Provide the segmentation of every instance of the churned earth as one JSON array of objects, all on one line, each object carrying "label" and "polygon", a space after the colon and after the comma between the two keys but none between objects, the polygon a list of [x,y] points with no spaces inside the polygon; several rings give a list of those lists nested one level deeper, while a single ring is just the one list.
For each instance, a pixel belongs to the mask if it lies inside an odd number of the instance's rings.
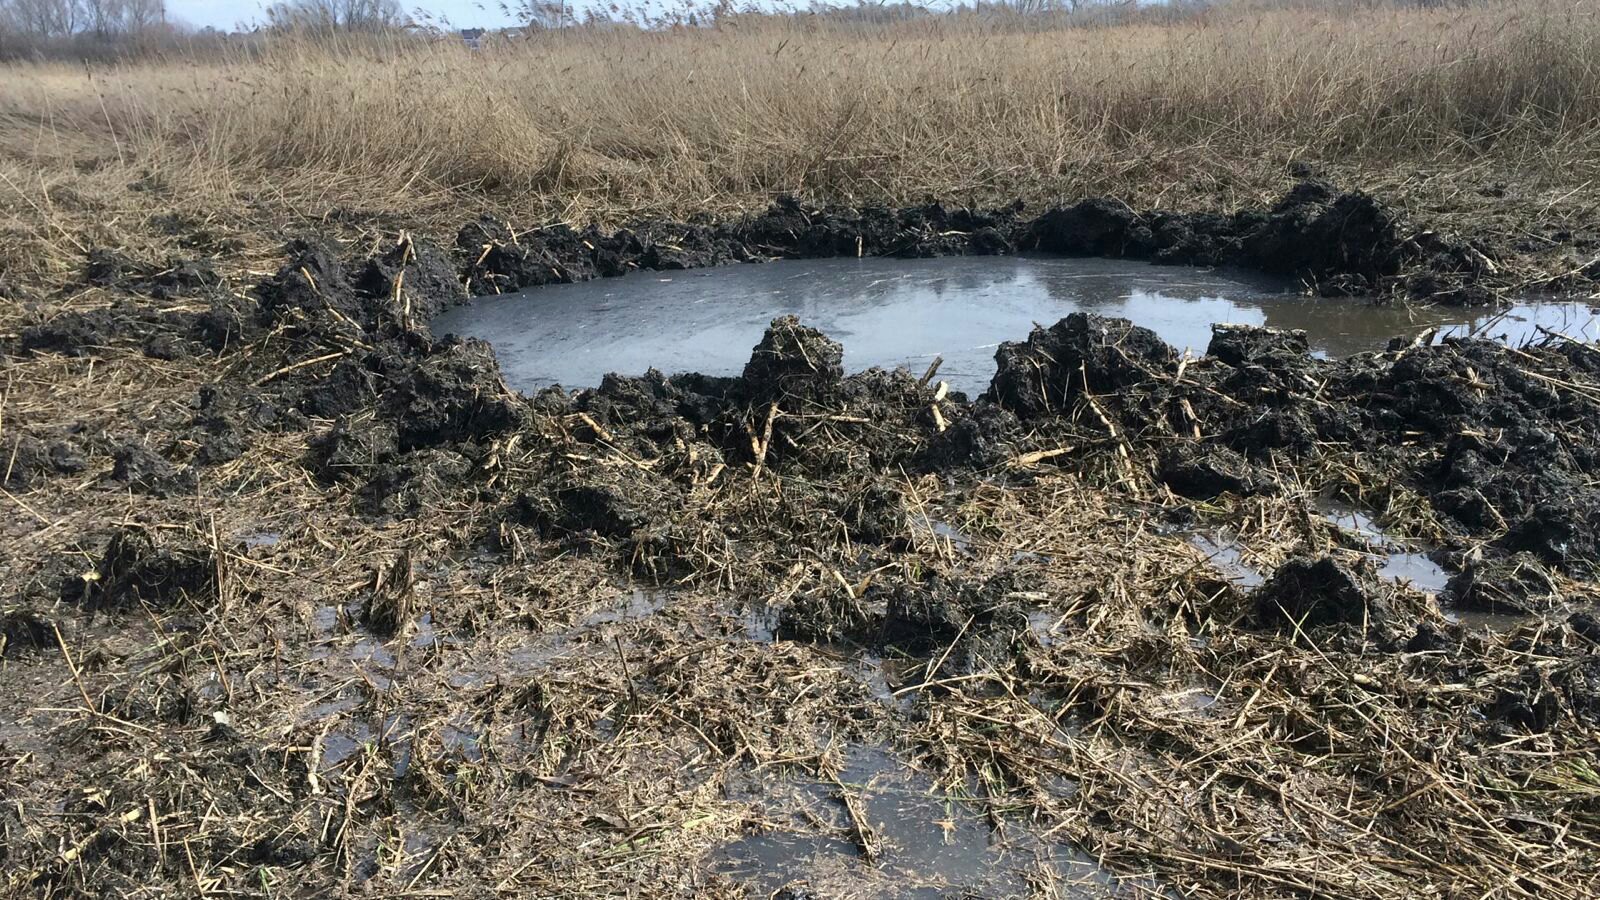
[{"label": "churned earth", "polygon": [[[727,224],[651,223],[613,233],[473,222],[444,244],[405,234],[356,248],[311,235],[290,243],[276,272],[239,276],[211,258],[154,263],[99,249],[87,255],[82,285],[25,287],[4,350],[5,595],[0,600],[0,875],[9,895],[518,896],[1591,896],[1600,880],[1600,586],[1600,349],[1554,334],[1531,346],[1399,339],[1383,352],[1319,360],[1300,333],[1219,327],[1204,357],[1184,356],[1135,324],[1079,313],[1001,346],[989,390],[975,398],[947,390],[935,372],[844,372],[840,345],[794,318],[775,319],[739,376],[609,376],[598,389],[520,396],[505,386],[488,345],[433,336],[428,319],[470,295],[629,272],[788,257],[1043,252],[1247,267],[1299,279],[1311,292],[1403,302],[1488,303],[1526,287],[1508,250],[1410,223],[1375,199],[1306,180],[1271,209],[1229,215],[1138,213],[1107,200],[1050,210],[817,210],[792,201]],[[1592,293],[1598,272],[1577,267],[1545,288]]]}]

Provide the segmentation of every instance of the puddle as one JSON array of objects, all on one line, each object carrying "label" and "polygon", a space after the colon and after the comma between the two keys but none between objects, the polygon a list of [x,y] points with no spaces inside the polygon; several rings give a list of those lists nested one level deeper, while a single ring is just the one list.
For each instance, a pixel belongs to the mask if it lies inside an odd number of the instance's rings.
[{"label": "puddle", "polygon": [[1189,536],[1189,542],[1206,555],[1210,564],[1227,580],[1244,589],[1249,589],[1262,585],[1264,578],[1260,572],[1243,561],[1241,548],[1235,541],[1220,534],[1194,533]]},{"label": "puddle", "polygon": [[[1325,519],[1364,540],[1379,563],[1379,576],[1408,584],[1417,590],[1438,595],[1444,591],[1452,574],[1430,558],[1434,548],[1420,545],[1415,541],[1391,535],[1368,514],[1340,502],[1325,499],[1317,501],[1317,509]],[[1446,618],[1470,630],[1501,632],[1510,631],[1524,621],[1524,617],[1512,613],[1486,612],[1461,609],[1450,604],[1447,598],[1441,598],[1440,607]]]},{"label": "puddle", "polygon": [[614,607],[603,608],[591,613],[581,620],[580,627],[587,628],[609,623],[630,621],[647,617],[661,610],[671,597],[670,593],[664,590],[657,590],[634,587],[622,603]]},{"label": "puddle", "polygon": [[1462,609],[1454,607],[1445,607],[1444,612],[1447,619],[1470,631],[1488,631],[1498,633],[1511,632],[1525,621],[1525,617],[1512,613],[1488,612]]},{"label": "puddle", "polygon": [[328,605],[319,607],[313,612],[312,621],[312,626],[316,634],[320,637],[327,637],[332,635],[341,622],[341,607]]},{"label": "puddle", "polygon": [[1380,577],[1407,583],[1417,590],[1437,594],[1443,590],[1450,577],[1448,572],[1423,553],[1409,552],[1396,552],[1389,555],[1383,561],[1378,570]]},{"label": "puddle", "polygon": [[741,619],[746,639],[757,643],[771,643],[775,641],[779,624],[779,611],[764,600],[752,599],[746,605],[741,615]]},{"label": "puddle", "polygon": [[1415,541],[1390,535],[1370,514],[1346,504],[1322,498],[1316,505],[1318,512],[1328,521],[1365,542],[1377,565],[1380,577],[1407,583],[1417,590],[1436,594],[1443,591],[1451,574],[1431,559],[1430,555],[1437,548],[1421,545]]},{"label": "puddle", "polygon": [[239,540],[248,548],[270,548],[275,546],[281,541],[282,537],[281,533],[266,531],[252,531],[240,535]]},{"label": "puddle", "polygon": [[[1028,895],[1039,884],[1054,884],[1059,896],[1102,897],[1114,883],[1113,877],[1069,845],[1051,839],[1019,817],[1001,816],[997,827],[969,797],[976,784],[970,780],[951,791],[881,747],[855,746],[847,751],[837,781],[763,771],[740,773],[728,781],[728,799],[749,803],[769,827],[715,850],[707,867],[760,896],[803,885],[823,896],[834,896],[830,888],[848,889],[849,896],[889,898]],[[843,799],[846,792],[854,799],[860,818],[853,818]],[[876,850],[870,862],[862,849],[864,841]]]},{"label": "puddle", "polygon": [[416,623],[414,633],[409,643],[412,648],[419,649],[424,649],[452,642],[449,637],[441,635],[431,613],[425,613]]},{"label": "puddle", "polygon": [[446,752],[469,761],[479,761],[482,757],[482,746],[483,734],[472,727],[451,722],[444,725],[440,732],[440,740]]},{"label": "puddle", "polygon": [[1063,618],[1060,614],[1049,610],[1037,609],[1032,609],[1027,614],[1030,631],[1034,634],[1041,646],[1048,648],[1055,643],[1057,635],[1057,629]]},{"label": "puddle", "polygon": [[1595,313],[1587,304],[1550,302],[1492,311],[1395,305],[1379,307],[1349,299],[1315,299],[1294,293],[1294,285],[1247,275],[1112,260],[1026,257],[956,257],[926,260],[859,259],[787,260],[661,275],[650,272],[485,298],[443,313],[430,323],[435,335],[453,333],[490,340],[509,384],[528,393],[558,382],[568,388],[597,386],[607,372],[640,375],[653,366],[667,372],[738,375],[772,317],[791,313],[843,343],[847,370],[904,366],[920,375],[936,355],[945,359],[938,376],[971,395],[986,388],[994,371],[994,352],[1001,341],[1024,339],[1035,323],[1048,325],[1077,310],[1122,317],[1152,329],[1175,348],[1204,352],[1214,322],[1306,329],[1314,352],[1334,356],[1385,348],[1390,339],[1441,326],[1440,337],[1477,332],[1519,344],[1540,336],[1536,326],[1592,339],[1600,332]]},{"label": "puddle", "polygon": [[336,767],[355,756],[374,740],[370,726],[360,722],[351,722],[342,728],[331,731],[322,737],[320,762],[321,770],[325,772]]},{"label": "puddle", "polygon": [[953,550],[963,554],[970,554],[973,542],[971,538],[958,528],[946,522],[920,514],[913,516],[913,521],[922,529],[929,533],[940,542],[948,544]]}]

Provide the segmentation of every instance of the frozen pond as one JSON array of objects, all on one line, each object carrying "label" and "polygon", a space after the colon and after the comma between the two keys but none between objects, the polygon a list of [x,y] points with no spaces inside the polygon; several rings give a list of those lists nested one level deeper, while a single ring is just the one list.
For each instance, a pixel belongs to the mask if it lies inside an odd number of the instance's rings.
[{"label": "frozen pond", "polygon": [[1024,339],[1034,324],[1048,325],[1077,310],[1128,318],[1180,349],[1203,353],[1215,322],[1271,326],[1306,330],[1314,352],[1336,356],[1383,348],[1393,336],[1414,336],[1437,325],[1445,335],[1478,332],[1517,344],[1538,337],[1537,326],[1594,340],[1600,333],[1595,311],[1586,304],[1549,302],[1496,310],[1373,305],[1351,298],[1317,299],[1294,293],[1291,285],[1242,274],[1116,260],[1027,257],[953,257],[927,260],[869,259],[788,260],[701,270],[639,273],[476,300],[438,316],[431,325],[435,334],[453,333],[491,341],[509,384],[528,393],[556,383],[568,388],[594,387],[609,371],[636,376],[653,367],[667,373],[693,371],[715,375],[738,375],[772,318],[791,313],[844,344],[846,370],[902,366],[920,374],[937,355],[945,358],[938,374],[955,389],[975,394],[986,388],[994,370],[994,353],[1000,341]]}]

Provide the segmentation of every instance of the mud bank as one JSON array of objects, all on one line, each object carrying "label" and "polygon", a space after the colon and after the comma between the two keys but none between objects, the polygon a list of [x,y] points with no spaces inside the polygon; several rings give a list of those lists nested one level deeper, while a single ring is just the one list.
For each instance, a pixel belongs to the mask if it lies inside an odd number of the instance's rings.
[{"label": "mud bank", "polygon": [[[128,305],[35,323],[6,344],[6,362],[27,386],[73,377],[74,391],[33,389],[8,417],[6,488],[26,506],[28,529],[1,558],[14,586],[3,609],[7,694],[0,752],[6,886],[48,895],[194,883],[243,892],[483,890],[578,896],[632,889],[729,897],[772,887],[771,874],[718,865],[744,839],[803,822],[868,865],[890,858],[847,775],[851,748],[890,746],[1000,823],[1018,822],[1098,861],[1096,895],[1386,896],[1499,890],[1580,897],[1597,884],[1592,773],[1600,711],[1595,575],[1600,566],[1600,351],[1557,336],[1523,349],[1458,339],[1322,361],[1296,332],[1222,328],[1197,360],[1125,321],[1076,314],[1002,346],[988,391],[968,398],[917,372],[844,373],[840,344],[794,318],[774,320],[738,376],[610,377],[596,390],[522,397],[506,387],[487,345],[432,337],[428,317],[475,291],[769,256],[1038,250],[1275,267],[1328,291],[1406,290],[1467,301],[1495,289],[1486,252],[1409,228],[1371,200],[1306,183],[1273,210],[1230,217],[1139,215],[1096,202],[1027,219],[1018,211],[816,212],[789,203],[736,225],[652,225],[612,235],[472,224],[449,251],[407,237],[353,261],[319,240],[296,241],[280,271],[245,290],[192,285],[179,306]],[[1395,533],[1426,540],[1453,577],[1440,597],[1379,577],[1371,549],[1317,512],[1331,498],[1369,511]],[[1190,543],[1196,529],[1224,527],[1265,577],[1247,591]],[[773,772],[821,786],[827,816],[745,794]],[[1441,604],[1519,613],[1526,623],[1498,636],[1450,622]],[[853,885],[784,859],[789,896],[847,896]],[[135,293],[164,280],[136,267]]]}]

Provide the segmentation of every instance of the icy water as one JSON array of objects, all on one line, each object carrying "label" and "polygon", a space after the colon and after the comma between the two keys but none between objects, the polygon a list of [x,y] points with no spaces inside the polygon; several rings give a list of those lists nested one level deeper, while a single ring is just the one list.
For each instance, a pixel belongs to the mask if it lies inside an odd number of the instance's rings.
[{"label": "icy water", "polygon": [[1412,336],[1439,325],[1441,336],[1480,333],[1516,344],[1539,337],[1537,326],[1590,339],[1600,337],[1596,311],[1587,304],[1548,302],[1492,311],[1445,308],[1375,307],[1351,298],[1317,299],[1296,294],[1291,284],[1245,275],[1125,261],[1027,257],[954,257],[928,260],[852,259],[785,261],[676,272],[641,271],[630,275],[479,299],[435,318],[432,329],[491,341],[509,384],[528,393],[556,383],[568,388],[593,387],[610,371],[635,376],[653,367],[662,371],[738,375],[772,317],[791,313],[843,343],[847,370],[902,366],[920,374],[937,355],[945,359],[938,373],[954,389],[976,394],[988,386],[999,342],[1024,339],[1035,323],[1048,325],[1077,310],[1122,317],[1153,330],[1178,349],[1203,353],[1215,322],[1305,329],[1315,352],[1335,356],[1382,349],[1393,336]]},{"label": "icy water", "polygon": [[[844,750],[836,778],[814,777],[766,770],[731,773],[726,790],[729,799],[749,803],[764,826],[711,852],[707,867],[759,897],[779,896],[786,887],[792,896],[845,896],[894,900],[1045,895],[1074,898],[1114,896],[1118,881],[1088,857],[1049,833],[1048,829],[1015,816],[989,817],[977,802],[976,779],[954,786],[942,785],[907,764],[886,747],[855,745]],[[1161,896],[1148,883],[1142,896]],[[1124,885],[1133,896],[1133,882]]]}]

